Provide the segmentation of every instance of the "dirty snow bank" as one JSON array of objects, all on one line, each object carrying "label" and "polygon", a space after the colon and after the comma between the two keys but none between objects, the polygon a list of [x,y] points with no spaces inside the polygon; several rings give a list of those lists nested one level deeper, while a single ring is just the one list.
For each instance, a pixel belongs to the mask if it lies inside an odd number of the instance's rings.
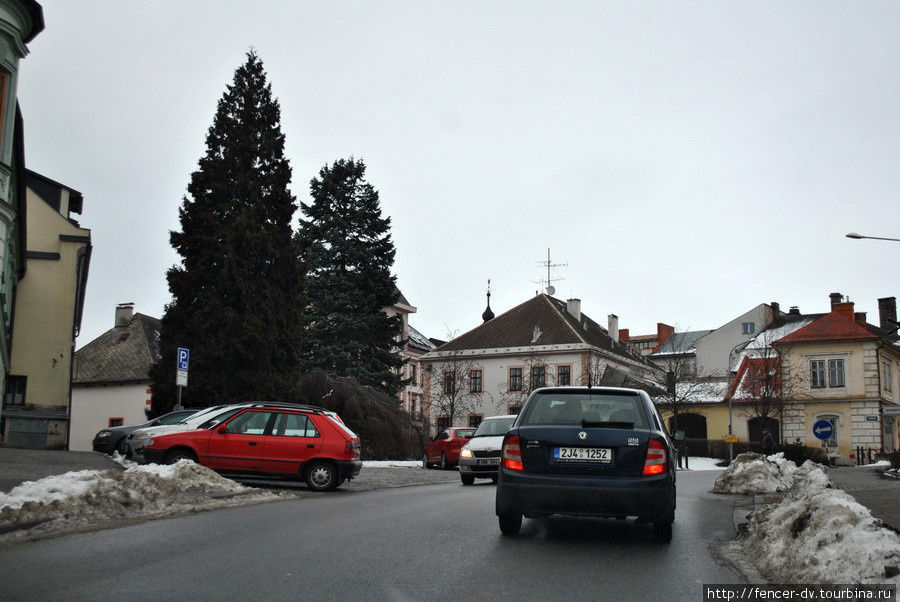
[{"label": "dirty snow bank", "polygon": [[719,493],[750,494],[771,493],[786,491],[795,485],[797,481],[812,481],[823,485],[829,482],[823,466],[807,460],[799,468],[794,462],[785,459],[783,453],[774,454],[767,457],[761,454],[748,452],[739,454],[721,475],[716,480],[712,492]]},{"label": "dirty snow bank", "polygon": [[393,468],[397,467],[412,468],[423,468],[422,460],[408,460],[404,461],[392,460],[365,460],[363,463],[363,468]]},{"label": "dirty snow bank", "polygon": [[778,502],[756,505],[747,522],[739,525],[739,537],[725,548],[733,558],[749,561],[772,583],[900,583],[900,536],[886,528],[849,494],[833,487],[821,466],[808,461],[799,467],[777,455],[766,458],[756,454],[741,454],[738,466],[718,477],[715,491],[734,493],[765,493],[784,492]]},{"label": "dirty snow bank", "polygon": [[76,471],[23,483],[6,494],[0,492],[0,533],[11,533],[33,528],[46,532],[75,530],[101,522],[140,517],[155,518],[162,516],[225,505],[228,500],[240,496],[243,501],[261,501],[279,498],[278,494],[253,490],[221,476],[209,469],[187,460],[171,465],[150,465],[142,466],[131,463],[124,471],[116,469]]}]

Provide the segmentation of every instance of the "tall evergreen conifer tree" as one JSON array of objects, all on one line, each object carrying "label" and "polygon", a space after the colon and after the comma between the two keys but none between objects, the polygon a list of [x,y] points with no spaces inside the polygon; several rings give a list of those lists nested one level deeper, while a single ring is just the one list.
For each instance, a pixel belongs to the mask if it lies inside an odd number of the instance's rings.
[{"label": "tall evergreen conifer tree", "polygon": [[286,399],[298,374],[303,332],[303,285],[305,274],[300,258],[299,246],[291,226],[297,203],[288,188],[292,171],[284,154],[284,136],[281,131],[279,103],[274,98],[259,56],[252,50],[219,102],[214,121],[207,134],[207,149],[192,177],[180,211],[181,232],[170,232],[171,243],[182,259],[166,273],[172,299],[162,319],[160,342],[161,361],[151,372],[154,414],[168,410],[175,402],[175,356],[177,347],[191,348],[190,381],[184,396],[184,405],[205,406],[240,400]]},{"label": "tall evergreen conifer tree", "polygon": [[306,314],[308,333],[304,347],[304,362],[306,369],[320,368],[332,374],[353,377],[362,383],[396,395],[405,383],[396,371],[405,363],[396,351],[402,332],[400,316],[389,317],[383,310],[398,301],[399,294],[391,270],[396,253],[390,233],[390,218],[382,217],[378,192],[365,179],[366,167],[362,160],[337,160],[321,169],[318,177],[311,181],[312,204],[300,203],[305,219],[301,218],[299,234],[304,262],[308,268],[306,291],[309,304]]}]

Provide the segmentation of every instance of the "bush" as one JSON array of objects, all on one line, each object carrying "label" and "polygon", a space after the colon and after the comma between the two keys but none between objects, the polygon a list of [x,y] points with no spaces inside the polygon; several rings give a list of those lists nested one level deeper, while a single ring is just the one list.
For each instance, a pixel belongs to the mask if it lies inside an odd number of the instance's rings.
[{"label": "bush", "polygon": [[320,406],[336,412],[351,430],[360,436],[362,459],[401,460],[420,457],[427,441],[427,425],[413,419],[411,415],[402,409],[399,401],[383,392],[361,384],[353,378],[332,376],[318,369],[302,375],[297,384],[297,402]]},{"label": "bush", "polygon": [[[827,459],[823,449],[816,447],[809,447],[799,443],[791,444],[777,444],[773,446],[772,453],[784,452],[785,458],[794,462],[799,465],[808,459],[827,465]],[[690,456],[710,457],[727,460],[729,455],[729,444],[721,440],[693,439],[686,439],[684,443]],[[758,442],[739,442],[734,444],[734,455],[747,452],[763,453],[762,444]]]}]

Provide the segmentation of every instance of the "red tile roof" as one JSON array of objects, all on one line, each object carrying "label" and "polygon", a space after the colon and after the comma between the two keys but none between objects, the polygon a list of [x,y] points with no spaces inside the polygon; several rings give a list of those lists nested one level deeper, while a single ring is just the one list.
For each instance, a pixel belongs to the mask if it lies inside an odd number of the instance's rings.
[{"label": "red tile roof", "polygon": [[854,317],[854,303],[841,303],[835,305],[831,312],[822,316],[806,326],[774,342],[775,344],[806,342],[844,340],[854,340],[879,339],[880,337],[865,326],[858,323]]},{"label": "red tile roof", "polygon": [[762,397],[771,396],[775,393],[778,385],[776,369],[778,364],[777,357],[759,357],[753,358],[744,356],[739,368],[725,396],[725,400],[753,399]]}]

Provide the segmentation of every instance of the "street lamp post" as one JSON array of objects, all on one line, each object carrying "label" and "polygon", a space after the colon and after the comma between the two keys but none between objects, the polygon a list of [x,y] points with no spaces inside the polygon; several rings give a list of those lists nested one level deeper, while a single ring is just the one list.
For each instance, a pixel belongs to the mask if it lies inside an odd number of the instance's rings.
[{"label": "street lamp post", "polygon": [[896,238],[880,237],[872,236],[868,236],[853,232],[845,234],[846,238],[857,239],[867,239],[884,240],[889,241],[900,242],[900,239]]}]

